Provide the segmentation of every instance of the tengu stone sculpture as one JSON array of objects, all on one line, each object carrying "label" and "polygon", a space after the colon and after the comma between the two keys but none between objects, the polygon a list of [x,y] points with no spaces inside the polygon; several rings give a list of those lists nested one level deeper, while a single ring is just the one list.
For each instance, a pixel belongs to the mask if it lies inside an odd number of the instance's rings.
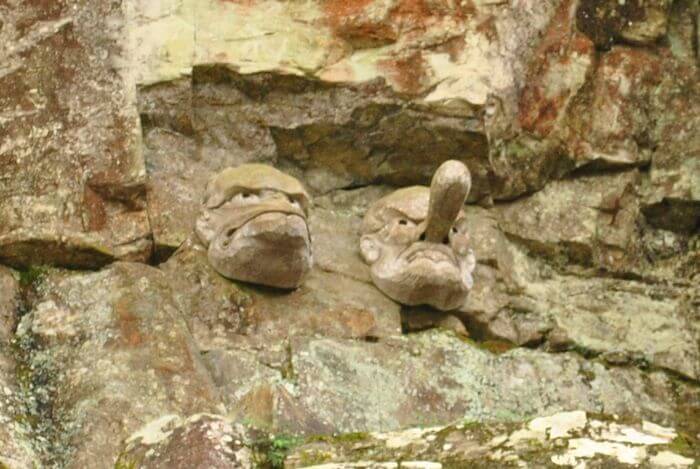
[{"label": "tengu stone sculpture", "polygon": [[196,223],[196,233],[207,249],[209,262],[219,273],[227,278],[281,288],[297,288],[312,265],[311,243],[307,222],[308,211],[311,201],[309,195],[298,180],[269,166],[258,164],[246,164],[238,167],[225,169],[210,180],[207,186],[203,210]]},{"label": "tengu stone sculpture", "polygon": [[360,249],[363,258],[371,267],[371,276],[376,286],[387,295],[398,302],[408,305],[426,304],[445,311],[456,309],[463,305],[473,284],[472,273],[475,266],[475,259],[470,245],[466,222],[462,208],[471,187],[471,178],[467,167],[459,161],[450,160],[440,166],[433,177],[430,188],[423,186],[416,186],[400,189],[377,201],[366,214],[363,222]]}]

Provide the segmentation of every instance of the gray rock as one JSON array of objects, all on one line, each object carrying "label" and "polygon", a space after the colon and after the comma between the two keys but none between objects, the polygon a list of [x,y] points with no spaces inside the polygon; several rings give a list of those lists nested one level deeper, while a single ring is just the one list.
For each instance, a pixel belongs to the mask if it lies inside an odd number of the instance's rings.
[{"label": "gray rock", "polygon": [[9,343],[14,333],[17,324],[18,316],[18,311],[20,304],[20,290],[19,275],[11,269],[0,266],[0,342],[5,343]]},{"label": "gray rock", "polygon": [[334,338],[292,339],[288,350],[281,349],[265,358],[256,357],[254,346],[207,353],[206,358],[229,409],[236,418],[279,432],[322,434],[343,432],[384,431],[419,425],[433,425],[458,419],[512,421],[564,410],[583,409],[593,412],[619,413],[673,421],[676,407],[671,382],[660,373],[652,390],[643,372],[631,368],[609,369],[571,354],[555,354],[519,349],[499,355],[480,349],[448,332],[431,331],[370,343]]}]

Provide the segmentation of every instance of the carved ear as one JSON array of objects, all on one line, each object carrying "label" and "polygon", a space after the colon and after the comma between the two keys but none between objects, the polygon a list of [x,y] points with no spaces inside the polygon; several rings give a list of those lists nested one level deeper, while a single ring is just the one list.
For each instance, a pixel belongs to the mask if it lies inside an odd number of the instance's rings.
[{"label": "carved ear", "polygon": [[195,231],[200,240],[205,247],[208,247],[215,235],[216,231],[216,224],[212,215],[209,211],[204,209],[196,221],[195,226]]},{"label": "carved ear", "polygon": [[363,258],[365,262],[371,265],[376,262],[380,258],[381,254],[381,246],[378,242],[375,235],[362,235],[360,242],[360,250]]}]

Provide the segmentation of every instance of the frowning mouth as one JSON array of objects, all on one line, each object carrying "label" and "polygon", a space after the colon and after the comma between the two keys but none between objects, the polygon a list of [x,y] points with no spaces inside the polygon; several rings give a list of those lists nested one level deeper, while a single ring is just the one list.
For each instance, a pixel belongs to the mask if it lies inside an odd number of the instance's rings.
[{"label": "frowning mouth", "polygon": [[417,243],[410,247],[403,253],[402,257],[409,263],[419,260],[427,260],[436,263],[446,262],[456,266],[458,264],[457,259],[452,249],[444,245],[432,243]]}]

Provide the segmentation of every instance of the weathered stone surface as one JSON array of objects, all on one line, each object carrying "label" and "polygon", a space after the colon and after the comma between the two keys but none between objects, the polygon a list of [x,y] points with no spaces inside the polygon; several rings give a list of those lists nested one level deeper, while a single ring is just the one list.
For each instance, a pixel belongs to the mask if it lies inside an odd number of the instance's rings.
[{"label": "weathered stone surface", "polygon": [[[192,1],[135,2],[133,16],[136,27],[136,69],[149,149],[146,156],[155,191],[149,199],[157,252],[170,252],[184,240],[197,183],[223,167],[254,161],[274,164],[300,178],[315,193],[381,181],[400,184],[427,183],[434,169],[448,158],[467,162],[474,177],[473,199],[508,198],[542,187],[555,171],[557,155],[532,156],[530,175],[521,171],[520,154],[490,151],[489,139],[510,131],[517,112],[517,97],[532,53],[527,46],[550,21],[558,1],[525,1],[511,6],[504,2],[484,1],[442,6],[401,1],[381,2],[307,2],[303,6],[268,0],[252,4],[209,0],[195,8]],[[165,135],[149,128],[167,128],[182,135]],[[184,85],[183,73],[192,75],[190,87]],[[171,163],[166,159],[175,150],[178,159]],[[268,23],[269,14],[278,18],[274,26]]]},{"label": "weathered stone surface", "polygon": [[8,350],[8,344],[4,343],[0,347],[0,411],[0,466],[12,469],[29,469],[37,467],[41,467],[40,460],[34,447],[35,443],[27,417],[26,403],[14,379],[16,365]]},{"label": "weathered stone surface", "polygon": [[18,274],[6,267],[0,266],[0,342],[5,343],[9,343],[14,333],[18,317],[18,311],[20,299],[20,287]]},{"label": "weathered stone surface", "polygon": [[399,307],[369,284],[340,274],[313,269],[300,289],[288,292],[234,282],[221,276],[209,265],[204,248],[189,240],[162,267],[173,290],[174,300],[185,314],[185,318],[199,346],[204,350],[226,348],[240,340],[240,335],[255,336],[273,342],[297,335],[309,335],[320,334],[325,336],[359,338],[392,336],[400,333]]},{"label": "weathered stone surface", "polygon": [[[480,265],[475,272],[476,284],[461,315],[475,337],[504,339],[516,344],[544,345],[553,350],[579,349],[590,355],[599,355],[613,363],[646,363],[656,367],[669,369],[694,379],[700,377],[700,332],[696,302],[698,293],[691,276],[686,280],[676,280],[674,285],[660,280],[640,281],[591,277],[586,271],[565,273],[556,270],[568,261],[557,259],[559,252],[542,250],[542,246],[555,246],[547,243],[537,244],[547,238],[546,230],[518,240],[518,246],[509,242],[501,242],[497,267]],[[553,219],[565,220],[565,211]],[[545,260],[530,256],[544,256]]]},{"label": "weathered stone surface", "polygon": [[639,252],[635,248],[639,244],[637,226],[639,211],[636,195],[641,178],[636,170],[609,175],[592,176],[554,182],[533,196],[499,207],[501,230],[510,238],[526,245],[533,254],[539,254],[554,260],[590,265],[614,271],[640,263]]},{"label": "weathered stone surface", "polygon": [[654,128],[653,139],[659,145],[653,155],[650,173],[651,187],[643,201],[643,211],[648,221],[654,225],[664,229],[681,232],[697,232],[700,226],[700,67],[688,65],[666,57],[662,64],[661,80],[658,87],[652,95],[651,105],[653,106],[656,124]]},{"label": "weathered stone surface", "polygon": [[590,411],[638,415],[672,421],[675,407],[671,383],[661,374],[656,374],[654,384],[640,371],[633,369],[609,369],[571,354],[553,354],[520,349],[500,355],[494,355],[461,340],[451,333],[432,331],[370,343],[331,338],[293,339],[288,350],[255,358],[254,349],[209,352],[206,358],[231,412],[237,418],[265,426],[274,431],[312,434],[341,432],[390,430],[415,425],[431,425],[462,418],[473,420],[515,420],[562,410],[585,409]]},{"label": "weathered stone surface", "polygon": [[2,184],[0,191],[0,259],[11,265],[52,264],[76,267],[99,266],[115,258],[145,261],[150,255],[151,244],[148,219],[145,208],[145,168],[140,146],[140,126],[135,109],[135,82],[130,70],[129,26],[125,22],[126,3],[105,1],[89,2],[80,0],[29,3],[12,0],[3,7],[3,26],[0,33],[2,67],[0,71],[0,135],[0,180]]},{"label": "weathered stone surface", "polygon": [[203,468],[222,469],[251,469],[255,467],[256,455],[250,448],[252,441],[245,427],[239,424],[232,424],[223,417],[209,414],[198,414],[184,420],[175,415],[168,415],[149,423],[126,440],[124,449],[118,459],[116,467],[127,467],[137,469]]},{"label": "weathered stone surface", "polygon": [[593,44],[587,37],[575,29],[575,17],[578,1],[566,0],[561,3],[544,36],[534,53],[519,101],[519,122],[523,129],[541,138],[548,136],[566,113],[569,104],[583,86],[595,65],[595,49]]},{"label": "weathered stone surface", "polygon": [[18,372],[11,342],[19,312],[19,293],[20,287],[17,274],[7,268],[0,266],[0,466],[12,469],[21,469],[39,467],[39,460],[34,450],[31,435],[31,429],[26,418],[27,410],[23,397],[17,382]]},{"label": "weathered stone surface", "polygon": [[[330,469],[370,467],[385,468],[414,467],[437,469],[444,467],[463,467],[498,468],[506,466],[549,467],[627,467],[681,468],[693,466],[700,455],[675,429],[661,426],[647,421],[619,421],[615,418],[602,415],[593,416],[582,411],[571,411],[540,417],[523,424],[474,424],[469,422],[428,428],[413,428],[396,432],[341,435],[299,446],[285,459],[285,467],[294,468],[308,467]],[[678,440],[685,443],[679,451]]]},{"label": "weathered stone surface", "polygon": [[600,48],[609,48],[614,42],[623,41],[639,44],[650,44],[662,37],[667,33],[669,9],[672,2],[668,0],[629,0],[622,2],[615,0],[582,0],[577,13],[577,22],[579,29],[589,36]]},{"label": "weathered stone surface", "polygon": [[19,331],[31,372],[33,392],[38,400],[39,433],[45,440],[45,462],[70,467],[113,467],[121,440],[147,422],[167,414],[189,415],[200,412],[220,411],[220,401],[179,310],[173,301],[167,279],[159,270],[140,264],[118,263],[103,271],[89,274],[61,272],[50,275],[41,286],[42,293],[31,313],[23,318]]}]

